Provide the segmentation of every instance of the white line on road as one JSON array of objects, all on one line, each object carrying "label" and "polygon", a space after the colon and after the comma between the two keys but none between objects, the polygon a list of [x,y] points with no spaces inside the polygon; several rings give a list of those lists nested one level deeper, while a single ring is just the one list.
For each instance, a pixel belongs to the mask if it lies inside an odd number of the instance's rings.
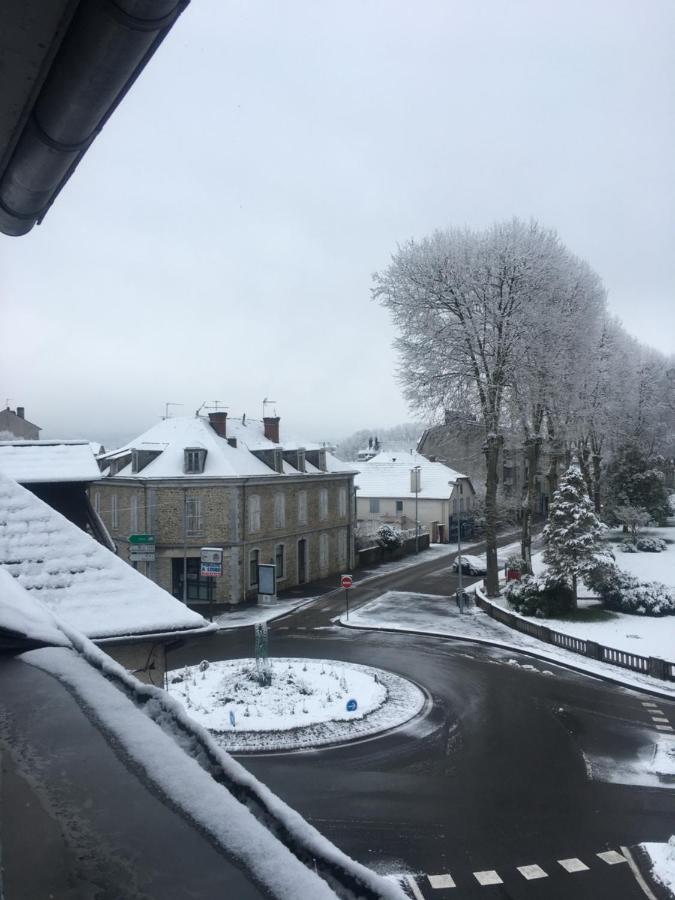
[{"label": "white line on road", "polygon": [[425,899],[412,875],[406,875],[405,878],[406,883],[409,887],[415,900],[425,900]]},{"label": "white line on road", "polygon": [[517,869],[526,880],[531,880],[548,877],[547,873],[539,866],[535,864],[517,867]]},{"label": "white line on road", "polygon": [[668,725],[660,725],[658,724],[654,726],[658,730],[666,732],[673,732],[674,730],[672,726]]},{"label": "white line on road", "polygon": [[473,872],[474,876],[480,885],[484,886],[488,885],[501,884],[503,881],[495,870],[484,870],[486,871]]},{"label": "white line on road", "polygon": [[665,724],[669,724],[669,720],[665,717],[660,715],[656,715],[652,714],[652,720],[655,722],[663,723]]},{"label": "white line on road", "polygon": [[613,850],[601,852],[596,854],[599,858],[608,864],[613,865],[627,862],[627,858],[623,855]]},{"label": "white line on road", "polygon": [[439,875],[429,875],[428,878],[431,887],[435,889],[452,888],[456,887],[455,882],[449,874],[441,874]]},{"label": "white line on road", "polygon": [[558,860],[558,863],[569,873],[573,873],[582,871],[586,871],[590,868],[583,863],[579,858],[569,858],[562,860]]},{"label": "white line on road", "polygon": [[653,702],[642,701],[642,705],[648,708],[657,708],[657,704]]}]

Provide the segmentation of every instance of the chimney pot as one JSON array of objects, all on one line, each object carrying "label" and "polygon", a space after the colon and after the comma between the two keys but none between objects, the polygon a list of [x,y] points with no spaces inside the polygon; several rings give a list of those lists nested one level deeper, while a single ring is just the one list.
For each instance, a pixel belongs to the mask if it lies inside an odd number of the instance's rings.
[{"label": "chimney pot", "polygon": [[223,438],[227,438],[226,431],[227,412],[221,411],[209,412],[209,421],[211,426],[218,435]]},{"label": "chimney pot", "polygon": [[19,418],[24,419],[25,417],[25,408],[21,406],[17,406],[16,413],[16,414]]},{"label": "chimney pot", "polygon": [[280,417],[263,417],[264,429],[264,437],[276,444],[280,443],[279,432],[279,427]]}]

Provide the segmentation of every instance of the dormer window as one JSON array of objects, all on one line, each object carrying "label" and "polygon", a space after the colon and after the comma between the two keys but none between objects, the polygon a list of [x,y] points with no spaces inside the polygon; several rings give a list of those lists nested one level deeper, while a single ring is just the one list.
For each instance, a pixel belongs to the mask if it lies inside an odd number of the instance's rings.
[{"label": "dormer window", "polygon": [[207,450],[202,448],[185,448],[184,453],[184,470],[185,474],[203,474]]}]

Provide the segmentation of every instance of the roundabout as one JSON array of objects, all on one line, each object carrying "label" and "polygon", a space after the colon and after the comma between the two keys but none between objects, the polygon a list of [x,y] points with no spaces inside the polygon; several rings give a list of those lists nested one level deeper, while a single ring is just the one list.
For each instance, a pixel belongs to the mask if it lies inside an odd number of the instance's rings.
[{"label": "roundabout", "polygon": [[254,753],[308,749],[337,745],[375,736],[404,724],[416,716],[425,708],[427,697],[413,682],[389,671],[355,663],[328,659],[270,658],[264,668],[258,668],[253,657],[215,662],[204,662],[173,672],[169,680],[169,693],[184,705],[189,715],[209,731],[225,751],[236,753]]}]

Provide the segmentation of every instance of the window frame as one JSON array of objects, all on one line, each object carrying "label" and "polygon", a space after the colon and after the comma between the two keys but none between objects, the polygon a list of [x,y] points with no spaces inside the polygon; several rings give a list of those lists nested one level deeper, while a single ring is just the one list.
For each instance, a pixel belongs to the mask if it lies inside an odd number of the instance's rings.
[{"label": "window frame", "polygon": [[277,491],[274,496],[274,528],[281,529],[285,528],[286,520],[286,499],[284,491]]},{"label": "window frame", "polygon": [[[187,495],[184,501],[185,507],[184,511],[185,523],[185,532],[187,536],[195,536],[203,534],[204,529],[203,514],[202,498],[198,496],[193,496]],[[193,511],[190,511],[190,505],[193,505]]]},{"label": "window frame", "polygon": [[[274,558],[276,569],[276,580],[278,581],[286,579],[286,559],[285,544],[281,542],[275,545],[275,553]],[[281,559],[281,565],[279,565],[279,559]]]},{"label": "window frame", "polygon": [[[258,587],[258,568],[260,557],[260,548],[253,548],[249,550],[248,569],[248,584],[250,590]],[[252,576],[253,572],[252,567],[253,563],[255,566],[255,581]]]},{"label": "window frame", "polygon": [[380,498],[374,498],[370,497],[369,500],[369,514],[380,514]]},{"label": "window frame", "polygon": [[248,529],[249,533],[256,533],[261,531],[261,499],[259,494],[250,494],[248,500]]},{"label": "window frame", "polygon": [[298,494],[297,500],[298,502],[297,516],[298,516],[298,525],[307,525],[308,519],[308,495],[306,490],[301,490]]},{"label": "window frame", "polygon": [[116,493],[112,493],[110,498],[111,506],[111,529],[116,530],[119,528],[119,518],[118,497]]},{"label": "window frame", "polygon": [[325,521],[329,517],[328,508],[328,489],[324,487],[319,489],[319,521]]}]

